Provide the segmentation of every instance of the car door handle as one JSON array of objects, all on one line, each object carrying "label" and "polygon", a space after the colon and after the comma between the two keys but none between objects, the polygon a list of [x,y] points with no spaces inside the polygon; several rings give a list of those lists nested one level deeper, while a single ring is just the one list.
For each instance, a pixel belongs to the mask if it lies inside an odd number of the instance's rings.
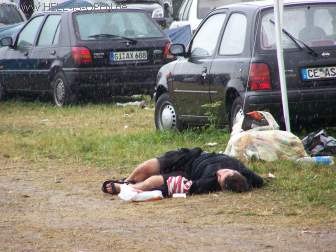
[{"label": "car door handle", "polygon": [[54,50],[53,49],[50,53],[50,55],[56,55],[56,51]]},{"label": "car door handle", "polygon": [[24,56],[28,56],[29,52],[28,54],[28,51],[27,51],[23,53]]}]

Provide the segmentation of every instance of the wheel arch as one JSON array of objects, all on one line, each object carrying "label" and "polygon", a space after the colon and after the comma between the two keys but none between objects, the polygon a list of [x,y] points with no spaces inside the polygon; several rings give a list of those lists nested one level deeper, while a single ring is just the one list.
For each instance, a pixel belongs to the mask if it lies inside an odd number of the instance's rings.
[{"label": "wheel arch", "polygon": [[49,78],[50,88],[54,88],[52,86],[52,82],[57,74],[60,72],[62,72],[62,70],[61,66],[57,65],[56,65],[52,66],[52,67],[49,73]]},{"label": "wheel arch", "polygon": [[240,96],[239,92],[234,88],[232,87],[228,88],[228,89],[226,93],[225,100],[225,104],[226,112],[228,116],[228,118],[230,118],[231,108],[235,99]]},{"label": "wheel arch", "polygon": [[156,90],[155,95],[155,102],[157,102],[158,98],[163,94],[168,92],[167,88],[165,86],[161,85],[159,85]]}]

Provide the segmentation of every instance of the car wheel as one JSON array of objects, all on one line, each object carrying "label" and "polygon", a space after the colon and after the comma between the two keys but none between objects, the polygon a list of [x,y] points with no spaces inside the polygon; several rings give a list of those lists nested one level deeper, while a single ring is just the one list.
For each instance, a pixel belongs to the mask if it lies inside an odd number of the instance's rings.
[{"label": "car wheel", "polygon": [[182,130],[181,123],[178,119],[175,108],[168,94],[164,92],[158,99],[156,103],[155,110],[155,124],[157,129],[160,130],[171,130],[169,129],[177,130]]},{"label": "car wheel", "polygon": [[1,82],[0,85],[0,101],[4,100],[6,96],[6,93],[5,88]]},{"label": "car wheel", "polygon": [[71,91],[65,78],[63,74],[62,73],[58,73],[54,78],[53,83],[53,98],[54,102],[57,107],[62,107],[62,106],[70,104],[72,95],[71,92]]},{"label": "car wheel", "polygon": [[230,131],[231,131],[233,126],[237,121],[237,115],[239,114],[243,116],[244,115],[243,106],[243,101],[241,97],[236,97],[234,101],[231,108],[230,117],[230,122],[229,120],[230,126]]}]

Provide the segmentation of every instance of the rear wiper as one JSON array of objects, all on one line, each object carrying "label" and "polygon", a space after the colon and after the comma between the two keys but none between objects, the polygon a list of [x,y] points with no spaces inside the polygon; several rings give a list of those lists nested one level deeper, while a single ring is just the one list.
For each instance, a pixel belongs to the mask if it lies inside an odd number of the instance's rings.
[{"label": "rear wiper", "polygon": [[[294,37],[293,35],[283,28],[282,31],[282,32],[290,38],[295,44],[298,48],[302,50],[303,49],[301,45],[298,43],[301,43],[308,51],[308,53],[316,57],[318,56],[318,55],[315,50],[314,50],[303,41],[299,39]],[[270,19],[269,21],[274,25],[275,25],[275,23],[274,21]]]},{"label": "rear wiper", "polygon": [[137,40],[122,36],[113,34],[105,34],[104,33],[100,34],[90,35],[89,38],[120,38],[131,42],[135,44],[137,43]]}]

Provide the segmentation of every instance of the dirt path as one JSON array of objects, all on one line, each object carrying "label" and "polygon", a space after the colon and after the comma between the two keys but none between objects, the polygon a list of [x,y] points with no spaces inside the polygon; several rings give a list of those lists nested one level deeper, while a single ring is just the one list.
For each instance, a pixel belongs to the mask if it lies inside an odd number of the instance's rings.
[{"label": "dirt path", "polygon": [[335,220],[327,221],[323,223],[300,219],[296,216],[283,216],[279,214],[267,214],[270,210],[264,209],[259,211],[260,214],[249,216],[240,202],[242,200],[250,200],[251,195],[239,196],[223,193],[193,197],[186,199],[170,199],[149,203],[125,203],[117,198],[100,193],[100,182],[107,177],[108,173],[87,167],[78,167],[68,164],[60,168],[54,163],[49,163],[47,167],[38,167],[38,162],[33,164],[0,159],[0,251],[74,251],[79,252],[124,251],[312,251],[336,251],[336,235]]}]

